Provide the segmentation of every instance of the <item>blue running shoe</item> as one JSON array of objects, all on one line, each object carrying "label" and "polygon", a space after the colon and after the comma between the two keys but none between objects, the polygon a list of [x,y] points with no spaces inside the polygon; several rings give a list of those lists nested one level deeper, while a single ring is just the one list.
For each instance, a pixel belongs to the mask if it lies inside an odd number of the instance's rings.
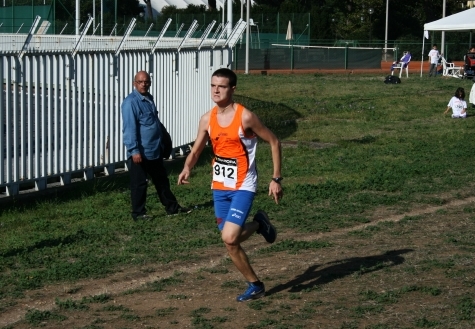
[{"label": "blue running shoe", "polygon": [[242,302],[257,299],[262,297],[265,296],[265,287],[263,283],[261,285],[257,285],[253,283],[249,282],[248,283],[248,288],[243,294],[239,295],[236,299],[238,302]]},{"label": "blue running shoe", "polygon": [[259,229],[255,232],[262,235],[268,243],[273,243],[276,239],[277,233],[275,227],[271,224],[269,219],[267,215],[264,211],[260,210],[255,214],[253,220],[259,223]]}]

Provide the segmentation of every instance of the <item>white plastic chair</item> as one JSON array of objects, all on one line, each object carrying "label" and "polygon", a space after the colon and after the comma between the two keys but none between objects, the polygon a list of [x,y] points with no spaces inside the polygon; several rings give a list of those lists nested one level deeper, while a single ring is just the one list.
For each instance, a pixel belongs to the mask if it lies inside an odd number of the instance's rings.
[{"label": "white plastic chair", "polygon": [[458,66],[455,66],[455,64],[447,61],[444,57],[441,57],[442,67],[443,65],[443,71],[442,75],[445,76],[458,78],[462,78],[463,76],[461,73],[462,67]]},{"label": "white plastic chair", "polygon": [[408,62],[404,69],[403,66],[406,63],[400,62],[393,66],[393,71],[391,73],[392,76],[394,72],[394,70],[399,69],[399,75],[400,79],[402,77],[402,73],[405,68],[406,74],[406,78],[408,78],[408,71],[409,63],[411,62]]},{"label": "white plastic chair", "polygon": [[[406,71],[406,78],[408,78],[408,69],[411,59],[411,54],[408,52],[406,51],[402,54],[404,54],[400,61],[392,66],[391,76],[392,75],[393,75],[395,69],[399,69],[399,78],[401,78],[403,69],[407,70]],[[404,66],[405,64],[405,68]]]}]

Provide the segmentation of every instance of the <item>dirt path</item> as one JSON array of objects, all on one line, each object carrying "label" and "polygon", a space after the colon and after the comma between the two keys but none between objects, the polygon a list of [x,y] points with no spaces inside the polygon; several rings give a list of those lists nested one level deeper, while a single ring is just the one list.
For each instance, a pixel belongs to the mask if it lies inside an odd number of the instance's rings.
[{"label": "dirt path", "polygon": [[[117,297],[127,291],[139,288],[148,283],[171,277],[178,272],[185,273],[197,273],[204,268],[212,268],[221,264],[226,257],[224,248],[215,248],[206,250],[200,250],[200,254],[207,254],[207,260],[195,263],[186,262],[177,262],[160,266],[158,271],[145,273],[139,268],[124,270],[102,279],[96,279],[84,280],[73,283],[67,283],[48,286],[41,289],[26,292],[24,297],[15,305],[0,315],[0,327],[11,325],[23,319],[26,313],[30,309],[46,311],[55,308],[55,299],[66,300],[66,299],[79,300],[84,297],[106,294]],[[444,209],[462,206],[475,203],[475,197],[470,197],[462,200],[455,200],[442,206],[434,206],[415,209],[405,214],[388,216],[383,213],[376,216],[372,222],[359,225],[349,228],[338,229],[331,232],[314,234],[303,234],[290,231],[279,232],[279,240],[290,239],[298,241],[310,241],[334,238],[352,231],[359,231],[370,226],[374,226],[382,222],[397,222],[408,216],[416,216],[426,214],[432,214]],[[245,244],[245,248],[250,256],[268,245],[262,243],[262,239],[258,236],[250,238]],[[294,266],[299,266],[297,261],[288,259],[287,263],[280,258],[278,267],[284,269]],[[203,287],[196,287],[196,292],[190,291],[188,286],[187,295],[201,295]],[[255,269],[260,273],[269,269],[273,264],[265,264]],[[237,280],[241,280],[238,274],[234,273],[231,276]],[[201,302],[198,298],[194,307],[198,307]],[[136,300],[134,305],[140,305],[142,301]],[[215,296],[219,303],[221,296]],[[141,305],[145,308],[151,305]]]}]

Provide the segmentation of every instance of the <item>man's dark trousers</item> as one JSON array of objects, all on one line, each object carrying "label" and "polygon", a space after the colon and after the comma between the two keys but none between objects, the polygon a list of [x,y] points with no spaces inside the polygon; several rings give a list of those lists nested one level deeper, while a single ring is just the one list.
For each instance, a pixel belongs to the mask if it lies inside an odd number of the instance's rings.
[{"label": "man's dark trousers", "polygon": [[180,206],[171,190],[167,172],[163,163],[163,159],[147,160],[142,157],[142,162],[139,164],[135,164],[130,156],[128,160],[128,166],[130,174],[130,184],[132,208],[132,216],[134,219],[147,213],[145,207],[146,203],[147,189],[148,184],[147,175],[149,175],[156,190],[160,201],[168,214],[172,214],[177,213]]}]

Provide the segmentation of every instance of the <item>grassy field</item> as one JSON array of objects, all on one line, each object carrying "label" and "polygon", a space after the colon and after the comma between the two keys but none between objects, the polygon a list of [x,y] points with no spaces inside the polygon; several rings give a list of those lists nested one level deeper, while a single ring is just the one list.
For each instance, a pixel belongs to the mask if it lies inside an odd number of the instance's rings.
[{"label": "grassy field", "polygon": [[[28,328],[38,326],[53,328],[265,328],[473,328],[475,317],[475,197],[474,154],[475,109],[469,107],[467,120],[456,120],[442,114],[457,87],[465,87],[467,98],[473,82],[451,78],[421,78],[416,74],[396,85],[383,84],[384,76],[375,74],[278,74],[272,75],[240,75],[235,99],[255,111],[283,142],[284,199],[276,206],[266,194],[272,172],[269,147],[261,142],[257,155],[260,176],[259,191],[252,210],[263,209],[270,214],[281,235],[274,245],[265,245],[258,237],[249,240],[250,255],[269,292],[268,297],[246,304],[236,304],[233,299],[243,288],[242,279],[227,259],[215,225],[209,187],[211,150],[206,149],[187,186],[174,186],[183,164],[182,158],[167,162],[173,189],[181,204],[196,208],[191,214],[167,217],[151,186],[148,199],[149,213],[158,216],[155,221],[134,223],[131,219],[127,174],[75,184],[73,189],[58,189],[57,193],[1,203],[0,215],[0,324],[7,328]],[[97,282],[119,282],[122,289],[87,288]],[[143,279],[143,284],[126,285],[137,277]],[[207,282],[216,283],[204,291]],[[155,300],[152,307],[143,300]]]}]

